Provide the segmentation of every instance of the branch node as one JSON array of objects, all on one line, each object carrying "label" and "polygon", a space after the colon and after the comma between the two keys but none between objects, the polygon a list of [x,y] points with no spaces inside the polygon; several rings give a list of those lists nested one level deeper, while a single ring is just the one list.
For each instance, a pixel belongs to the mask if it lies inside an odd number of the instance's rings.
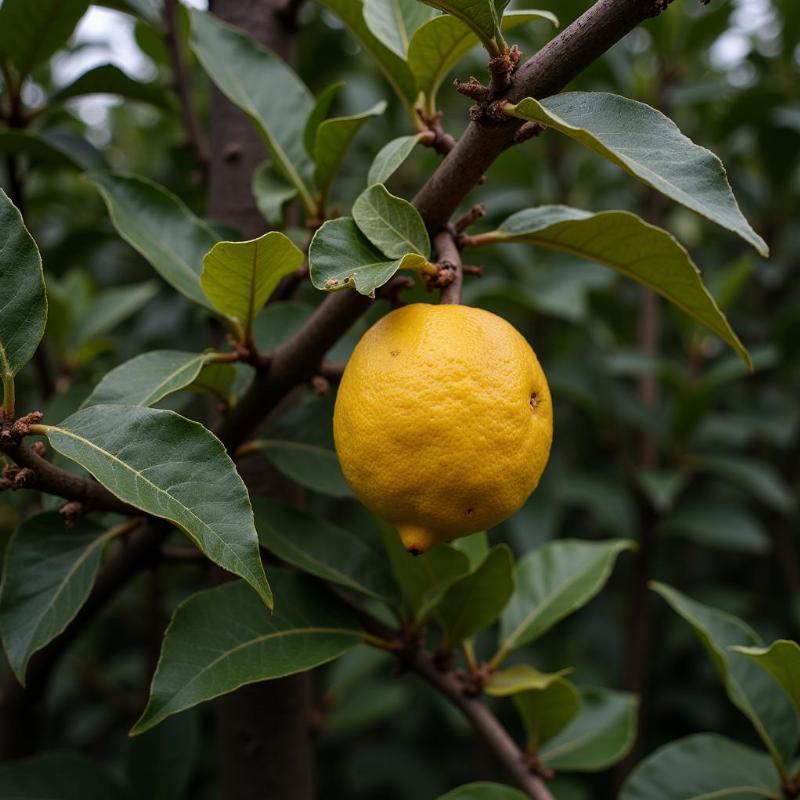
[{"label": "branch node", "polygon": [[511,77],[513,73],[517,68],[521,59],[521,51],[517,45],[513,45],[508,51],[492,58],[489,62],[489,69],[491,80],[489,89],[492,95],[497,96],[504,94],[511,87]]},{"label": "branch node", "polygon": [[425,127],[420,139],[420,145],[431,148],[441,155],[446,156],[455,146],[456,142],[455,138],[444,130],[441,121],[443,112],[439,111],[431,115],[420,108],[416,108],[416,112],[420,120]]},{"label": "branch node", "polygon": [[520,144],[532,138],[538,137],[547,128],[543,124],[536,122],[528,121],[523,124],[516,132],[513,140],[513,144]]},{"label": "branch node", "polygon": [[457,79],[453,82],[456,91],[474,100],[479,103],[484,103],[488,101],[492,94],[491,90],[480,82],[477,78],[471,76],[468,81],[464,82]]},{"label": "branch node", "polygon": [[476,204],[459,218],[455,223],[453,227],[456,235],[463,233],[477,221],[486,215],[486,207],[482,204]]},{"label": "branch node", "polygon": [[87,506],[82,501],[73,500],[65,503],[59,507],[58,512],[62,517],[67,528],[73,528],[80,516],[87,512]]},{"label": "branch node", "polygon": [[328,395],[330,392],[330,383],[327,378],[320,374],[317,374],[312,376],[309,382],[312,390],[316,396],[322,397]]}]

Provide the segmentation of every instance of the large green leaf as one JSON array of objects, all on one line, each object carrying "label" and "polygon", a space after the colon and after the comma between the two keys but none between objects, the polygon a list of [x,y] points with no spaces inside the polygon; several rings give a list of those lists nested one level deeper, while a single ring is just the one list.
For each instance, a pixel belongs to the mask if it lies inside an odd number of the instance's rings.
[{"label": "large green leaf", "polygon": [[568,92],[539,101],[529,97],[514,106],[508,106],[509,113],[519,118],[542,123],[574,139],[610,160],[644,183],[725,228],[739,235],[764,256],[768,255],[768,246],[743,217],[729,185],[723,165],[714,154],[685,137],[670,119],[648,105],[609,93]]},{"label": "large green leaf", "polygon": [[232,691],[244,685],[308,670],[336,658],[358,643],[361,630],[357,619],[332,593],[306,576],[278,569],[272,572],[273,582],[279,602],[274,613],[270,615],[253,592],[242,582],[237,581],[195,594],[177,608],[166,632],[147,707],[130,732],[135,735],[150,729],[170,715]]},{"label": "large green leaf", "polygon": [[421,1],[459,19],[471,29],[493,56],[499,54],[504,43],[500,31],[500,14],[494,0],[423,0]]},{"label": "large green leaf", "polygon": [[634,546],[630,540],[612,540],[601,542],[590,542],[566,539],[550,542],[527,554],[517,562],[516,589],[502,616],[500,636],[501,652],[507,652],[535,640],[563,618],[583,606],[596,595],[607,581],[618,555]]},{"label": "large green leaf", "polygon": [[10,539],[6,552],[3,572],[4,578],[0,593],[0,632],[9,663],[20,682],[24,685],[26,668],[30,657],[60,634],[74,617],[89,595],[99,566],[103,549],[109,538],[101,526],[87,518],[80,518],[72,529],[66,528],[63,518],[56,511],[32,517],[22,523]]},{"label": "large green leaf", "polygon": [[0,299],[0,376],[7,393],[12,393],[5,401],[13,407],[13,377],[32,357],[44,333],[47,314],[47,304],[41,258],[37,246],[27,229],[20,213],[5,193],[0,188]]},{"label": "large green leaf", "polygon": [[400,58],[406,59],[410,39],[418,28],[433,16],[436,12],[416,0],[363,0],[363,14],[367,27],[374,36]]},{"label": "large green leaf", "polygon": [[112,404],[152,406],[168,395],[190,386],[198,377],[206,364],[213,360],[215,353],[200,354],[165,350],[141,354],[113,369],[105,375],[82,404],[82,408],[95,405]]},{"label": "large green leaf", "polygon": [[255,503],[255,518],[260,540],[263,546],[284,561],[322,579],[374,598],[396,602],[397,596],[389,565],[382,550],[374,547],[374,543],[347,529],[334,524],[323,518],[273,502],[259,499]]},{"label": "large green leaf", "polygon": [[364,124],[371,118],[383,114],[386,108],[386,101],[380,101],[362,113],[345,117],[336,117],[322,121],[316,130],[314,152],[316,185],[323,198],[327,197],[330,187],[340,168],[345,155],[353,139]]},{"label": "large green leaf", "polygon": [[314,106],[313,96],[297,75],[276,55],[240,30],[224,23],[209,13],[190,9],[192,47],[207,73],[229,100],[249,115],[260,131],[270,152],[274,164],[299,192],[308,210],[314,209],[314,202],[310,190],[313,168],[303,140],[303,132],[306,121]]},{"label": "large green leaf", "polygon": [[166,88],[155,83],[145,82],[132,78],[113,64],[105,64],[93,68],[84,73],[71,83],[52,94],[49,99],[50,104],[63,102],[71,98],[94,94],[114,94],[129,100],[135,100],[147,103],[163,109],[171,109],[173,105]]},{"label": "large green leaf", "polygon": [[358,41],[377,63],[399,97],[407,108],[410,114],[417,95],[414,79],[405,61],[394,53],[372,34],[367,25],[363,15],[363,0],[317,0],[321,5],[336,14],[347,26]]},{"label": "large green leaf", "polygon": [[6,800],[108,800],[113,797],[122,800],[132,800],[129,792],[118,784],[97,762],[83,755],[66,751],[53,751],[0,765],[0,796]]},{"label": "large green leaf", "polygon": [[204,257],[200,283],[207,296],[217,310],[236,320],[246,335],[250,335],[254,319],[277,286],[281,278],[299,268],[304,258],[303,254],[283,232],[271,231],[256,239],[242,242],[219,241]]},{"label": "large green leaf", "polygon": [[480,564],[467,575],[456,580],[447,590],[436,608],[436,617],[444,630],[446,645],[453,645],[477,634],[496,620],[509,600],[514,590],[514,559],[510,549],[502,544],[494,547]]},{"label": "large green leaf", "polygon": [[440,796],[437,800],[527,800],[527,795],[516,789],[502,784],[486,782],[477,782],[463,785]]},{"label": "large green leaf", "polygon": [[543,763],[550,768],[560,771],[601,771],[620,761],[630,750],[636,738],[636,711],[638,702],[636,695],[604,689],[583,689],[581,693],[582,709],[564,729],[541,749],[540,754]]},{"label": "large green leaf", "polygon": [[[468,25],[456,17],[449,15],[442,15],[433,18],[420,27],[414,34],[408,47],[408,64],[415,78],[418,90],[425,96],[428,108],[432,111],[436,109],[436,95],[443,81],[455,66],[480,40]],[[502,20],[502,30],[510,30],[533,20],[546,20],[558,26],[558,19],[549,11],[520,10],[507,13]]]},{"label": "large green leaf", "polygon": [[401,268],[422,269],[427,262],[423,257],[413,254],[389,260],[373,246],[359,229],[352,218],[344,217],[325,222],[315,234],[309,249],[310,276],[313,285],[319,289],[329,291],[345,289],[351,286],[362,294],[373,296],[377,288],[383,285]]},{"label": "large green leaf", "polygon": [[421,134],[412,134],[394,139],[387,143],[377,154],[368,172],[367,183],[371,185],[386,182],[405,161],[409,156],[421,138]]},{"label": "large green leaf", "polygon": [[100,192],[107,205],[110,217],[120,235],[146,259],[169,284],[195,302],[208,308],[213,308],[199,282],[203,257],[219,239],[210,226],[193,214],[179,198],[157,184],[147,179],[130,175],[112,174],[93,174],[90,179]]},{"label": "large green leaf", "polygon": [[58,129],[36,131],[22,130],[0,131],[0,154],[21,154],[31,158],[32,164],[85,171],[100,171],[108,168],[105,158],[102,153],[81,136],[71,131]]},{"label": "large green leaf", "polygon": [[95,405],[77,412],[57,426],[44,426],[49,440],[55,450],[81,465],[119,498],[144,511],[173,522],[214,562],[245,579],[267,605],[272,606],[272,596],[262,565],[248,492],[220,441],[201,425],[172,412],[128,405]]},{"label": "large green leaf", "polygon": [[625,211],[608,211],[595,214],[564,206],[544,206],[517,212],[502,223],[498,230],[478,237],[478,243],[523,242],[542,246],[599,262],[652,289],[682,309],[722,338],[750,365],[749,355],[702,281],[699,270],[684,247],[666,231],[647,223],[636,215]]},{"label": "large green leaf", "polygon": [[428,258],[430,254],[430,240],[424,223],[418,211],[408,201],[392,195],[381,183],[370,187],[360,194],[354,203],[352,210],[353,218],[361,233],[385,256],[390,259],[402,258],[409,253]]},{"label": "large green leaf", "polygon": [[800,712],[800,646],[797,642],[788,640],[777,640],[768,647],[732,647],[733,651],[751,659],[772,676],[785,692],[794,704],[796,709]]},{"label": "large green leaf", "polygon": [[65,44],[80,19],[88,8],[90,0],[20,0],[5,0],[0,6],[0,55],[10,59],[22,75],[27,75],[35,68],[46,61]]},{"label": "large green leaf", "polygon": [[746,624],[735,617],[692,600],[669,586],[654,582],[651,586],[671,606],[674,611],[690,624],[707,651],[724,685],[730,701],[746,715],[769,750],[777,764],[785,764],[795,751],[800,731],[797,715],[785,695],[772,678],[753,661],[732,652],[729,648],[736,645],[759,647],[763,644],[759,636]]},{"label": "large green leaf", "polygon": [[777,800],[783,796],[779,788],[780,780],[768,756],[724,737],[714,734],[697,734],[670,743],[658,749],[637,765],[621,789],[619,800],[716,800],[723,797],[732,800],[753,800],[757,798],[770,798]]}]

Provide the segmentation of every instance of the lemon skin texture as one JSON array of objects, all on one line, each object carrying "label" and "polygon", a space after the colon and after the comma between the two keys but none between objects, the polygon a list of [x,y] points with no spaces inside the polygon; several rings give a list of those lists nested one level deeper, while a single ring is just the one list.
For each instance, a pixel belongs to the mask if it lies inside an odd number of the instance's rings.
[{"label": "lemon skin texture", "polygon": [[503,319],[487,311],[460,305],[413,304],[393,311],[377,322],[361,339],[347,364],[338,392],[334,414],[334,442],[345,477],[363,505],[396,527],[407,550],[417,555],[431,546],[492,527],[515,513],[535,489],[548,459],[552,439],[553,411],[549,386],[533,350],[519,332]]}]

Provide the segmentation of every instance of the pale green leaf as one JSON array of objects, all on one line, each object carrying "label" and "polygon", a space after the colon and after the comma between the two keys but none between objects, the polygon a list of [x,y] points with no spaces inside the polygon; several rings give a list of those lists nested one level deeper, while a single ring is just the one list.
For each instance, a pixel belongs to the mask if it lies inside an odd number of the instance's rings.
[{"label": "pale green leaf", "polygon": [[750,365],[750,357],[702,281],[700,272],[683,246],[667,232],[626,211],[608,211],[595,214],[564,206],[543,206],[517,212],[505,221],[498,230],[480,237],[478,241],[486,244],[500,242],[523,242],[541,246],[599,262],[656,291],[721,337]]},{"label": "pale green leaf", "polygon": [[10,539],[5,556],[3,585],[0,591],[0,633],[10,666],[21,684],[25,686],[25,673],[30,657],[60,634],[75,616],[89,595],[99,566],[103,550],[109,539],[100,525],[85,517],[80,518],[72,529],[67,528],[63,517],[55,511],[32,517],[23,522]]},{"label": "pale green leaf", "polygon": [[754,662],[730,651],[731,645],[758,646],[763,644],[759,636],[744,622],[733,616],[692,600],[674,589],[661,583],[652,583],[651,587],[691,626],[708,653],[726,689],[729,699],[750,721],[770,752],[776,764],[782,764],[794,754],[800,732],[797,715],[785,696],[773,679]]},{"label": "pale green leaf", "polygon": [[484,688],[486,694],[497,697],[505,697],[528,691],[540,691],[547,688],[571,672],[569,668],[553,673],[545,673],[528,664],[519,663],[492,673]]},{"label": "pale green leaf", "polygon": [[142,255],[169,284],[193,301],[210,309],[212,305],[202,289],[199,280],[204,256],[219,239],[211,227],[192,213],[180,199],[149,179],[129,175],[113,174],[94,174],[88,179],[96,186],[107,205],[110,217],[120,236]]},{"label": "pale green leaf", "polygon": [[353,218],[360,231],[369,241],[375,247],[389,259],[401,258],[410,253],[426,258],[430,257],[430,242],[425,225],[418,211],[408,201],[390,194],[382,183],[368,187],[356,200],[352,210]]},{"label": "pale green leaf", "polygon": [[44,333],[47,314],[47,303],[41,257],[36,244],[27,229],[20,213],[2,189],[0,189],[0,378],[4,384],[11,384],[14,376],[32,357]]},{"label": "pale green leaf", "polygon": [[400,58],[406,59],[410,39],[418,28],[433,16],[436,12],[416,0],[363,0],[363,14],[367,27],[373,35]]},{"label": "pale green leaf", "polygon": [[252,190],[258,209],[269,224],[278,227],[282,227],[284,222],[283,208],[286,204],[297,196],[297,189],[290,183],[274,168],[270,162],[264,162],[254,171],[252,183]]},{"label": "pale green leaf", "polygon": [[315,171],[315,182],[324,199],[327,195],[332,183],[340,168],[350,144],[362,126],[371,118],[383,114],[386,108],[386,101],[380,101],[364,112],[352,116],[331,118],[320,123],[316,132],[314,149]]},{"label": "pale green leaf", "polygon": [[622,787],[618,800],[717,800],[722,797],[728,800],[754,800],[759,797],[777,800],[782,797],[779,776],[767,755],[719,735],[702,733],[684,738],[661,747],[637,765]]},{"label": "pale green leaf", "polygon": [[527,554],[517,562],[516,589],[502,616],[500,636],[501,650],[507,652],[535,640],[563,618],[580,608],[595,596],[605,584],[619,554],[634,547],[634,543],[628,540],[614,540],[595,542],[565,539],[550,542]]},{"label": "pale green leaf", "polygon": [[788,640],[777,640],[768,647],[732,647],[733,651],[751,659],[772,676],[792,701],[800,713],[800,646],[797,642]]},{"label": "pale green leaf", "polygon": [[282,278],[299,268],[304,258],[303,253],[283,233],[271,231],[255,239],[241,242],[219,241],[204,257],[200,283],[207,296],[217,310],[237,321],[248,337],[255,317],[262,308]]},{"label": "pale green leaf", "polygon": [[421,134],[413,134],[406,136],[402,136],[388,142],[377,154],[368,172],[367,183],[371,185],[386,182],[407,159],[421,138]]},{"label": "pale green leaf", "polygon": [[79,464],[119,498],[146,512],[170,521],[183,530],[210,560],[245,579],[267,605],[272,606],[272,597],[260,558],[258,540],[247,490],[220,441],[201,425],[172,412],[127,405],[95,405],[77,412],[57,426],[45,426],[47,438],[55,450]]},{"label": "pale green leaf", "polygon": [[397,599],[395,587],[385,555],[380,548],[356,533],[322,518],[274,502],[259,499],[255,503],[255,518],[261,544],[283,561],[319,578],[367,596],[394,603]]},{"label": "pale green leaf", "polygon": [[193,595],[176,609],[165,635],[147,707],[131,731],[133,735],[146,731],[171,715],[249,684],[308,670],[334,659],[358,643],[361,629],[357,619],[330,591],[306,576],[278,569],[272,572],[278,604],[273,614],[268,613],[258,598],[244,583],[236,581]]},{"label": "pale green leaf", "polygon": [[739,235],[765,257],[769,252],[766,244],[745,219],[733,195],[722,163],[714,154],[685,137],[670,119],[646,104],[608,93],[567,92],[539,101],[528,97],[508,110],[519,118],[542,123],[572,138],[608,159],[647,185],[723,227]]}]

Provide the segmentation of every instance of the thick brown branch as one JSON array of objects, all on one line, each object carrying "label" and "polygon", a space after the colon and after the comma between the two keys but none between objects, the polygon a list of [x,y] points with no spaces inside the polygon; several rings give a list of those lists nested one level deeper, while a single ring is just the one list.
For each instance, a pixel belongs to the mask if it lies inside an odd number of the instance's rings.
[{"label": "thick brown branch", "polygon": [[[594,5],[518,69],[511,82],[511,87],[506,97],[512,103],[527,97],[543,98],[558,92],[596,59],[647,18],[657,15],[666,6],[666,0],[599,0]],[[516,132],[524,123],[520,120],[511,120],[504,124],[489,127],[472,122],[454,148],[414,198],[414,203],[433,234],[445,225],[457,207],[506,147],[513,143]]]}]

